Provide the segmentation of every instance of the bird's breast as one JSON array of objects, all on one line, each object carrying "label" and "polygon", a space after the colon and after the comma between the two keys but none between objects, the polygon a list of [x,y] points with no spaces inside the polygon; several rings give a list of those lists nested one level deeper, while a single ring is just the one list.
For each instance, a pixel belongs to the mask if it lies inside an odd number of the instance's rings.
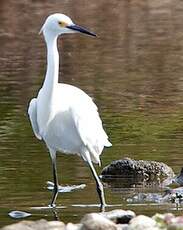
[{"label": "bird's breast", "polygon": [[48,146],[49,146],[57,151],[61,151],[69,153],[76,153],[80,152],[80,149],[83,144],[78,133],[71,115],[70,114],[68,110],[64,111],[60,111],[56,113],[52,120],[50,120],[44,133],[44,139]]}]

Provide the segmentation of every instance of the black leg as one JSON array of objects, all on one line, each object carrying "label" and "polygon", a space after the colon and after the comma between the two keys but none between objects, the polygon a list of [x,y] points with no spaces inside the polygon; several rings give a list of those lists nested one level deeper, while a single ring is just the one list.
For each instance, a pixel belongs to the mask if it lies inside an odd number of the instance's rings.
[{"label": "black leg", "polygon": [[56,159],[56,153],[53,154],[53,152],[51,153],[50,151],[51,159],[52,159],[53,175],[54,184],[53,193],[52,200],[50,205],[53,207],[56,206],[55,203],[57,198],[58,192],[58,179],[57,174]]},{"label": "black leg", "polygon": [[106,204],[105,199],[103,186],[98,176],[92,163],[90,159],[88,162],[87,162],[91,170],[91,171],[96,183],[96,189],[98,193],[100,201],[101,207],[101,211],[104,211],[105,209]]}]

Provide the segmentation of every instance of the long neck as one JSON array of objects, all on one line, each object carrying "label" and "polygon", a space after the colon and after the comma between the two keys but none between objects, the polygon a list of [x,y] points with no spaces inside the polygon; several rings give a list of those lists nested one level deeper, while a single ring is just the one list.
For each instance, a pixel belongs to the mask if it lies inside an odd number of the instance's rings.
[{"label": "long neck", "polygon": [[57,36],[50,34],[46,34],[45,37],[45,39],[47,47],[47,69],[45,79],[43,84],[43,88],[46,89],[47,93],[51,96],[53,94],[54,88],[57,84],[58,83],[59,69],[59,56],[57,48]]}]

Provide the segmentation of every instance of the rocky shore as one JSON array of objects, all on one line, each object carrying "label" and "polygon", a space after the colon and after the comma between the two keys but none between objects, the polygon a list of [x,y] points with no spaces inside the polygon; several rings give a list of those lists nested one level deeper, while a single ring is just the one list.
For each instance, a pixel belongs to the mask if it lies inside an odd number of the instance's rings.
[{"label": "rocky shore", "polygon": [[183,230],[183,216],[175,217],[172,213],[162,214],[155,214],[154,216],[150,217],[144,215],[140,215],[136,216],[135,212],[128,210],[117,209],[109,212],[95,213],[86,214],[81,220],[80,223],[75,224],[71,223],[66,224],[60,221],[48,221],[43,219],[35,221],[24,220],[14,224],[6,226],[0,229],[1,230],[166,230],[164,229],[171,230]]},{"label": "rocky shore", "polygon": [[[17,223],[3,227],[0,230],[167,230],[183,230],[183,215],[175,217],[172,213],[156,214],[151,217],[143,215],[136,215],[133,211],[127,210],[118,209],[107,212],[85,214],[78,224],[70,223],[64,223],[60,221],[48,221],[44,219],[35,221],[27,220],[21,221]],[[128,158],[114,161],[103,169],[101,175],[101,179],[106,182],[109,183],[115,179],[122,184],[121,178],[125,179],[125,176],[129,183],[130,177],[133,183],[141,181],[148,183],[154,181],[159,185],[170,185],[172,182],[178,184],[179,186],[183,185],[183,169],[181,170],[180,175],[176,176],[171,168],[162,162],[151,161],[135,160]],[[183,187],[173,188],[165,187],[164,194],[139,193],[129,199],[133,200],[158,202],[158,203],[169,202],[180,204],[183,200]],[[31,217],[30,213],[18,211],[13,211],[8,214],[13,218],[20,218]]]}]

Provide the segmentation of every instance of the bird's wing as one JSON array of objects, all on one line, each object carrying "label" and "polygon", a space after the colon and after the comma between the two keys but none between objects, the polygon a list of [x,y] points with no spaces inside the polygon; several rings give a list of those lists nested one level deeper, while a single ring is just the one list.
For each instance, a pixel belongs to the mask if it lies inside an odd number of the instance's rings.
[{"label": "bird's wing", "polygon": [[102,126],[102,122],[99,116],[96,106],[92,100],[89,96],[85,97],[82,97],[82,100],[77,100],[80,102],[74,104],[71,109],[71,113],[73,118],[76,129],[82,141],[89,151],[90,152],[92,161],[96,163],[100,163],[100,161],[99,157],[104,147],[105,146],[109,147],[112,144],[108,141],[108,137],[105,132]]},{"label": "bird's wing", "polygon": [[28,112],[31,123],[32,128],[34,133],[36,137],[40,140],[42,139],[41,135],[39,133],[39,128],[37,122],[37,103],[36,98],[34,98],[30,101],[29,105]]}]

